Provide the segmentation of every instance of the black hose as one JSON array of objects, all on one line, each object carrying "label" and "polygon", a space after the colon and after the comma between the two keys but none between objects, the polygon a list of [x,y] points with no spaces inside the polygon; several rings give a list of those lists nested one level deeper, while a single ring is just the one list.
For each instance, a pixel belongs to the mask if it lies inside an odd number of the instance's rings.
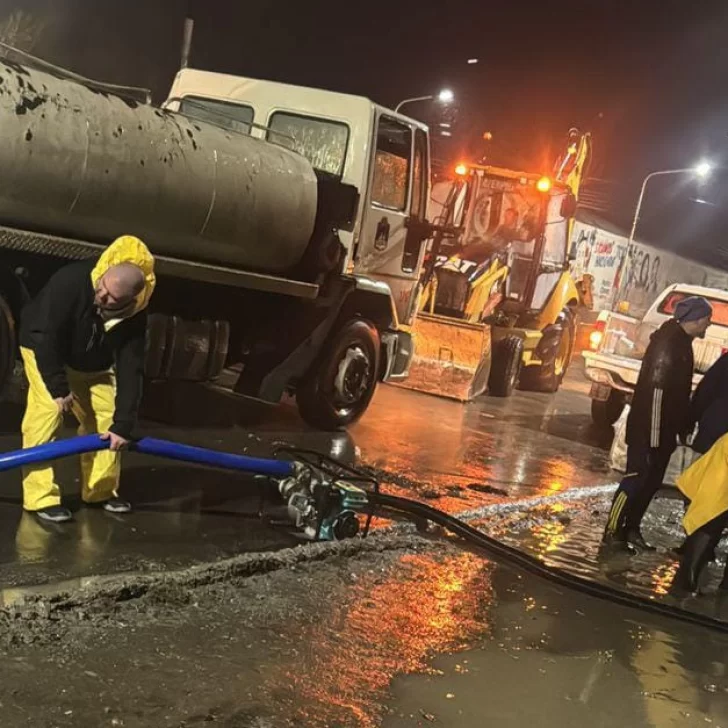
[{"label": "black hose", "polygon": [[427,520],[445,528],[454,534],[494,556],[525,571],[565,587],[627,607],[639,609],[661,617],[665,617],[728,634],[728,623],[710,616],[688,611],[676,606],[655,601],[596,582],[545,564],[537,558],[498,541],[455,517],[425,504],[409,499],[382,493],[370,493],[369,498],[372,505],[382,507],[392,512]]}]

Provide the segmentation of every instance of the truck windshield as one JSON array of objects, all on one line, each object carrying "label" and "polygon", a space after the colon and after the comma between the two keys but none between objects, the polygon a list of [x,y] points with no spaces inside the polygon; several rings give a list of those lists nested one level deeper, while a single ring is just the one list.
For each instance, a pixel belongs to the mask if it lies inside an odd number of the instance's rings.
[{"label": "truck windshield", "polygon": [[531,186],[526,185],[517,180],[483,176],[477,184],[467,217],[463,239],[463,249],[459,257],[479,267],[497,254],[508,255],[511,271],[508,281],[507,297],[521,302],[526,292],[538,235],[542,227],[544,196]]},{"label": "truck windshield", "polygon": [[[728,327],[728,301],[716,299],[708,296],[704,296],[709,302],[713,309],[711,324],[720,326]],[[664,314],[673,315],[676,307],[679,302],[695,294],[684,292],[673,291],[665,297],[658,307],[658,311]]]},{"label": "truck windshield", "polygon": [[240,133],[250,135],[251,127],[254,117],[254,111],[251,106],[224,101],[191,96],[187,96],[180,102],[180,112],[190,118],[211,123],[226,129]]},{"label": "truck windshield", "polygon": [[340,177],[343,175],[349,136],[349,128],[345,123],[284,112],[274,112],[268,122],[268,140],[275,143],[278,137],[283,135],[293,140],[293,149],[308,159],[314,168]]}]

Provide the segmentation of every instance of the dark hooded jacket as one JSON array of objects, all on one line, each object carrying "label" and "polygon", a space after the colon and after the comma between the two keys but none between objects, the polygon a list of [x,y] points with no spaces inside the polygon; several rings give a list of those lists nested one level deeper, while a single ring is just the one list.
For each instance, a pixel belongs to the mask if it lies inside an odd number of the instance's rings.
[{"label": "dark hooded jacket", "polygon": [[674,319],[669,319],[653,334],[643,360],[628,419],[626,438],[628,445],[656,448],[675,448],[678,436],[684,436],[690,423],[690,400],[694,362],[692,339]]},{"label": "dark hooded jacket", "polygon": [[728,433],[728,354],[723,354],[705,374],[694,395],[691,406],[689,422],[689,432],[698,422],[698,432],[692,445],[693,449],[701,453],[706,453],[719,438]]}]

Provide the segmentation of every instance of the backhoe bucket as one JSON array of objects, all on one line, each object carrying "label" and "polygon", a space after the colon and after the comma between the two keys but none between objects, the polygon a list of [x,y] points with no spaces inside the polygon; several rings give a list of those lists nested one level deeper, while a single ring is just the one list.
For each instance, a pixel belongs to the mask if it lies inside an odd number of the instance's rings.
[{"label": "backhoe bucket", "polygon": [[483,393],[487,388],[491,362],[491,331],[489,326],[482,324],[473,324],[437,315],[420,313],[413,328],[414,354],[408,378],[396,385],[402,387],[461,401],[469,401]]}]

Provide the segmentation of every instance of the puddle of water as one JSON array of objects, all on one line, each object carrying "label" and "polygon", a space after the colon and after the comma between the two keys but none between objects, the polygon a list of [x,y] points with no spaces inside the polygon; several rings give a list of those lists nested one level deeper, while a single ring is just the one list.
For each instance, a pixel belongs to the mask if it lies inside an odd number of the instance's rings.
[{"label": "puddle of water", "polygon": [[686,726],[728,726],[728,677],[724,663],[728,639],[699,629],[661,620],[643,619],[639,612],[555,588],[535,578],[513,579],[506,569],[495,569],[493,576],[494,604],[490,614],[490,637],[475,648],[434,659],[428,674],[397,677],[383,728],[438,725],[454,728],[491,725],[506,728],[540,725],[568,728],[629,726],[633,728],[682,728]]},{"label": "puddle of water", "polygon": [[536,502],[533,507],[491,513],[488,517],[475,522],[476,527],[540,559],[551,566],[650,599],[668,602],[689,610],[728,621],[728,601],[715,594],[725,563],[725,541],[719,551],[719,560],[704,571],[702,586],[704,594],[699,597],[688,596],[677,598],[669,593],[680,560],[671,550],[683,542],[684,536],[681,526],[683,507],[680,500],[662,497],[654,501],[644,521],[643,531],[647,539],[657,547],[657,552],[633,555],[614,553],[606,556],[600,549],[601,538],[611,500],[611,493],[595,491],[596,496],[561,502],[555,500]]}]

